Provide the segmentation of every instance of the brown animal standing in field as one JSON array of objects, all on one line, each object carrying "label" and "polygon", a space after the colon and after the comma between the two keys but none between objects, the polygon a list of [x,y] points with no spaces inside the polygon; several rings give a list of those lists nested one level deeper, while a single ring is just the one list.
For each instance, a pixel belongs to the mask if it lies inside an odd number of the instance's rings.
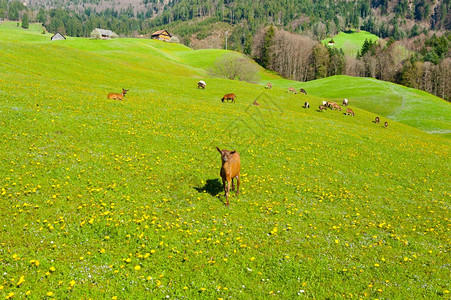
[{"label": "brown animal standing in field", "polygon": [[265,89],[272,89],[272,84],[268,82],[266,86],[265,85]]},{"label": "brown animal standing in field", "polygon": [[[240,171],[240,154],[236,151],[220,150],[217,146],[216,149],[220,152],[221,156],[222,166],[221,165],[220,175],[222,179],[226,200],[226,206],[229,206],[229,192],[232,183],[232,190],[234,190],[234,186],[233,179],[237,179],[237,190],[236,195],[240,194],[239,193],[240,177],[239,179]],[[227,181],[227,186],[225,185]]]},{"label": "brown animal standing in field", "polygon": [[123,98],[125,95],[129,90],[123,89],[122,87],[122,91],[123,90],[121,94],[115,93],[109,93],[107,96],[108,99],[119,100],[123,100]]},{"label": "brown animal standing in field", "polygon": [[333,110],[337,110],[341,111],[342,109],[338,104],[334,103],[334,105],[333,103],[331,107]]},{"label": "brown animal standing in field", "polygon": [[388,122],[386,121],[384,125],[386,129],[388,126]]},{"label": "brown animal standing in field", "polygon": [[300,91],[300,92],[305,94],[306,95],[307,95],[307,91],[306,93],[305,89],[301,88]]},{"label": "brown animal standing in field", "polygon": [[376,124],[380,122],[380,121],[379,117],[376,117],[374,123],[376,123]]},{"label": "brown animal standing in field", "polygon": [[327,107],[332,108],[333,105],[338,103],[330,101],[326,101],[326,105]]},{"label": "brown animal standing in field", "polygon": [[224,95],[224,96],[221,100],[223,103],[225,99],[227,102],[228,100],[232,100],[232,103],[236,102],[235,101],[236,95],[232,93],[231,93]]},{"label": "brown animal standing in field", "polygon": [[323,105],[319,105],[319,109],[320,111],[327,110],[327,107]]},{"label": "brown animal standing in field", "polygon": [[346,110],[346,114],[348,115],[355,116],[355,115],[352,109],[348,108]]},{"label": "brown animal standing in field", "polygon": [[206,85],[206,83],[205,82],[201,80],[201,81],[198,82],[198,88],[200,88],[205,89]]},{"label": "brown animal standing in field", "polygon": [[292,92],[290,93],[297,94],[297,92],[295,88],[291,87],[289,87],[288,90],[289,93]]},{"label": "brown animal standing in field", "polygon": [[260,104],[256,101],[258,100],[254,100],[253,105],[260,106]]}]

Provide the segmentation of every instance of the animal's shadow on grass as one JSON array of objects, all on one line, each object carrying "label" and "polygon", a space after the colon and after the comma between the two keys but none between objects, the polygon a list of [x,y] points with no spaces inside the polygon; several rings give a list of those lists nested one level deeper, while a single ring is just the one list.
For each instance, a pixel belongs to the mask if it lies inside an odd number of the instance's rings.
[{"label": "animal's shadow on grass", "polygon": [[217,179],[208,179],[203,187],[194,187],[194,189],[195,189],[200,193],[206,192],[213,196],[219,196],[218,194],[223,191],[223,186],[219,179],[215,178]]}]

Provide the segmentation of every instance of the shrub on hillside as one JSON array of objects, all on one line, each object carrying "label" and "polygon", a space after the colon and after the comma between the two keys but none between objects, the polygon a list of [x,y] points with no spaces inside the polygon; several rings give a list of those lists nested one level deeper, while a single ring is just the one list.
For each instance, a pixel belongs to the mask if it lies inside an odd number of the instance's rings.
[{"label": "shrub on hillside", "polygon": [[214,66],[209,71],[210,75],[229,79],[249,82],[254,84],[257,80],[258,66],[249,59],[245,57],[232,54],[225,54],[215,62]]},{"label": "shrub on hillside", "polygon": [[180,43],[180,41],[176,36],[172,36],[169,40],[170,43]]}]

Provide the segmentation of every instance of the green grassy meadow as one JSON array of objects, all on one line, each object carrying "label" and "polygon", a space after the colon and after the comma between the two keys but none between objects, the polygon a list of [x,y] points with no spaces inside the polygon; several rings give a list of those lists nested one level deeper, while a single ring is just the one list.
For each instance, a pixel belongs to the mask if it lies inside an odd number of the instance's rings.
[{"label": "green grassy meadow", "polygon": [[[0,298],[63,299],[260,299],[327,298],[402,299],[450,299],[451,227],[450,203],[451,141],[443,136],[430,134],[401,122],[404,115],[402,109],[387,111],[373,98],[367,98],[354,91],[350,106],[356,113],[355,118],[333,110],[321,112],[315,110],[322,101],[339,95],[324,93],[323,82],[299,83],[310,95],[289,95],[285,85],[293,84],[261,70],[262,81],[274,77],[274,89],[266,90],[260,85],[207,77],[207,70],[223,50],[192,50],[180,45],[140,39],[94,40],[78,38],[51,42],[49,36],[0,23],[0,30],[0,197]],[[230,206],[226,208],[219,173],[221,162],[216,148],[238,150],[241,156],[241,193],[230,197]],[[429,104],[446,116],[437,126],[449,128],[450,106],[434,100]],[[106,94],[130,89],[124,101],[108,100]],[[382,123],[388,119],[381,113],[399,118],[400,122],[389,120],[388,128],[370,121],[380,114]],[[221,103],[220,98],[231,91],[237,95],[237,103]],[[207,82],[206,90],[196,89],[199,78]],[[302,108],[305,101],[310,101],[311,109]],[[336,77],[343,84],[352,78]],[[250,105],[256,98],[260,106]]]},{"label": "green grassy meadow", "polygon": [[329,47],[342,48],[345,54],[346,55],[352,57],[356,57],[358,51],[361,50],[362,46],[366,40],[372,40],[373,42],[379,40],[379,37],[375,35],[365,31],[361,31],[357,32],[354,29],[346,32],[342,31],[332,38],[328,38],[322,40],[322,43],[327,45],[327,43],[333,38],[334,44]]},{"label": "green grassy meadow", "polygon": [[433,95],[421,91],[395,84],[370,78],[363,78],[340,75],[308,82],[296,82],[280,80],[274,82],[279,86],[287,88],[290,86],[306,89],[308,93],[336,101],[341,104],[344,98],[348,99],[350,104],[387,118],[422,130],[426,132],[448,138],[451,138],[451,116],[450,103]]}]

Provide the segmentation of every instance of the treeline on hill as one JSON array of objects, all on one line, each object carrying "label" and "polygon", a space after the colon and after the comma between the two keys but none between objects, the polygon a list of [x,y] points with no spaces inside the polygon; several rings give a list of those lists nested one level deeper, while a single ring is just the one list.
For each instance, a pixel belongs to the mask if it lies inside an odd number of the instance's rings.
[{"label": "treeline on hill", "polygon": [[[96,1],[87,0],[70,10],[61,7],[46,9],[42,7],[34,9],[26,7],[19,1],[0,0],[0,19],[21,20],[22,26],[26,28],[29,20],[41,22],[50,33],[58,32],[71,36],[88,37],[94,28],[103,28],[113,30],[121,36],[135,36],[139,34],[148,34],[158,29],[167,28],[188,46],[193,35],[202,40],[211,34],[212,24],[222,22],[229,25],[228,49],[238,51],[253,57],[263,66],[273,70],[288,78],[305,81],[338,74],[373,77],[424,90],[450,100],[450,91],[442,81],[449,77],[450,53],[450,34],[440,35],[451,29],[451,4],[449,0],[399,0],[395,1],[381,0],[338,1],[334,0],[291,0],[281,1],[261,0],[257,1],[245,0],[173,0],[168,2],[152,0],[144,0],[146,10],[135,11],[132,5],[118,10],[106,8],[99,12],[90,7],[86,9],[82,4]],[[356,58],[347,58],[342,51],[322,45],[318,41],[347,29],[365,30],[382,38],[390,38],[389,42],[375,43],[368,41]],[[194,19],[203,21],[187,26],[173,26]],[[408,55],[400,55],[398,46],[401,42],[408,51]]]}]

